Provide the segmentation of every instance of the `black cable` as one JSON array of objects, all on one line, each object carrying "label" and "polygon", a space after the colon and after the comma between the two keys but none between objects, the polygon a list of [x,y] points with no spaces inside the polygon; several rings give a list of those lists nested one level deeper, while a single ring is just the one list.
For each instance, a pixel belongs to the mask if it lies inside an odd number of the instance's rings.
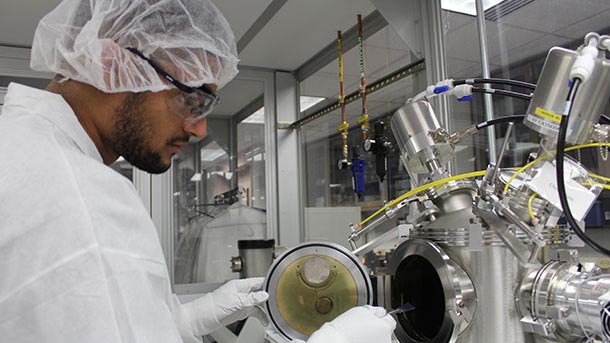
[{"label": "black cable", "polygon": [[498,89],[481,88],[473,87],[472,90],[473,93],[481,93],[494,94],[512,97],[527,100],[531,100],[532,95],[528,94],[525,94],[506,90]]},{"label": "black cable", "polygon": [[472,79],[456,80],[453,82],[454,86],[462,84],[468,84],[472,85],[477,84],[486,84],[484,83],[493,84],[500,84],[504,85],[515,86],[535,90],[536,85],[531,83],[520,81],[508,79],[492,78],[476,78]]},{"label": "black cable", "polygon": [[200,215],[204,215],[212,219],[215,219],[215,217],[205,212],[200,211],[198,210],[194,207],[193,206],[193,211],[199,214]]},{"label": "black cable", "polygon": [[567,100],[569,104],[568,112],[566,116],[562,116],[560,123],[559,134],[557,144],[556,169],[556,174],[559,197],[566,221],[579,238],[596,251],[610,257],[610,250],[607,249],[598,244],[589,237],[581,230],[572,213],[570,210],[566,192],[564,174],[564,153],[569,117],[571,113],[574,99],[581,82],[582,81],[576,77],[573,81]]},{"label": "black cable", "polygon": [[[524,119],[526,115],[510,115],[498,118],[490,120],[481,122],[476,125],[477,131],[487,127],[503,123],[514,122]],[[610,117],[606,116],[607,115],[603,115],[600,119],[600,123],[605,123],[610,124]]]},{"label": "black cable", "polygon": [[508,115],[510,116],[506,116],[478,123],[476,126],[477,130],[480,130],[487,127],[502,123],[512,122],[516,122],[517,120],[521,120],[526,116],[524,115]]}]

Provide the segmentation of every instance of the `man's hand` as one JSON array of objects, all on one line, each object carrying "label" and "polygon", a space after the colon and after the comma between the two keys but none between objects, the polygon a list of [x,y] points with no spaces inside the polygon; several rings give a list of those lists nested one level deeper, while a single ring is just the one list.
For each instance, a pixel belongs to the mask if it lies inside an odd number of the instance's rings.
[{"label": "man's hand", "polygon": [[396,326],[395,320],[382,308],[365,305],[360,307],[353,308],[342,314],[330,322],[326,323],[308,339],[307,343],[368,343],[372,342],[379,343],[390,343],[392,339],[392,334]]},{"label": "man's hand", "polygon": [[248,317],[255,311],[255,307],[260,305],[266,302],[269,296],[266,292],[262,291],[262,286],[264,282],[264,278],[249,278],[251,279],[232,280],[217,289],[190,303],[184,305],[188,312],[194,331],[198,334],[205,335],[215,331],[222,327],[237,321]]}]

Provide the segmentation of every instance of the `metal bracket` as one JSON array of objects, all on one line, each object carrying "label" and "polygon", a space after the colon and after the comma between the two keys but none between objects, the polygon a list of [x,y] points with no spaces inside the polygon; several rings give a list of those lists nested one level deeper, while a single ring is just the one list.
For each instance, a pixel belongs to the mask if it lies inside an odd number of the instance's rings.
[{"label": "metal bracket", "polygon": [[573,249],[560,249],[556,251],[557,260],[563,262],[567,262],[574,263],[578,262],[578,251]]},{"label": "metal bracket", "polygon": [[531,315],[527,315],[520,320],[521,326],[524,331],[547,337],[555,337],[554,333],[556,328],[552,320],[544,319],[540,318],[534,319]]},{"label": "metal bracket", "polygon": [[292,126],[292,122],[281,121],[277,121],[279,122],[276,122],[276,127],[277,129],[288,130],[292,129],[291,124]]}]

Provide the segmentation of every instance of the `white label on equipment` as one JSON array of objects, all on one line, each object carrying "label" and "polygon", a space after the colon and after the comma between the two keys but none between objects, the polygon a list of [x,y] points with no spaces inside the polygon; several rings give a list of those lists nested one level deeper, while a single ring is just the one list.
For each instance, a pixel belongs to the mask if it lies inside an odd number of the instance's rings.
[{"label": "white label on equipment", "polygon": [[546,128],[556,133],[560,132],[559,131],[559,124],[549,121],[545,120],[542,118],[536,116],[530,115],[528,115],[527,120],[542,127]]},{"label": "white label on equipment", "polygon": [[405,240],[409,239],[411,231],[414,225],[410,224],[399,224],[398,227],[398,239],[399,243]]},{"label": "white label on equipment", "polygon": [[[575,168],[568,163],[564,163],[564,169],[566,194],[571,211],[574,217],[578,221],[582,221],[585,215],[586,215],[596,199],[596,195],[570,177],[573,173],[570,172]],[[534,178],[527,184],[531,189],[539,195],[551,203],[556,207],[563,210],[559,199],[555,166],[549,162],[545,162]]]},{"label": "white label on equipment", "polygon": [[605,211],[604,214],[605,220],[610,220],[610,211]]}]

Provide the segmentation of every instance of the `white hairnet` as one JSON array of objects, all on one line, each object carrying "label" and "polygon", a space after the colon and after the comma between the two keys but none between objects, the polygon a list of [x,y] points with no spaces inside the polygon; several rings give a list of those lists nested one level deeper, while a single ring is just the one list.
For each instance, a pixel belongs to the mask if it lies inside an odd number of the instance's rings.
[{"label": "white hairnet", "polygon": [[234,36],[227,21],[219,10],[208,0],[64,0],[41,20],[36,30],[32,47],[31,68],[38,71],[53,72],[91,85],[105,92],[124,92],[159,91],[174,87],[160,76],[145,60],[125,49],[130,47],[138,50],[179,81],[192,87],[199,87],[203,84],[215,84],[221,87],[231,80],[237,73],[237,53]]}]

